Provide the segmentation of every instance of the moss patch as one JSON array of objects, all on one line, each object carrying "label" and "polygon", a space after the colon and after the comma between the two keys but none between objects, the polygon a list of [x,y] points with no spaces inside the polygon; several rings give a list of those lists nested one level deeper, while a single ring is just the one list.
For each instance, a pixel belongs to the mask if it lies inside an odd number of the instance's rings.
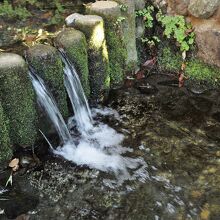
[{"label": "moss patch", "polygon": [[8,120],[5,115],[3,111],[3,109],[1,103],[0,104],[0,137],[0,163],[10,159],[12,156],[12,150],[10,146],[9,130],[9,124]]},{"label": "moss patch", "polygon": [[105,25],[106,35],[106,39],[108,48],[109,56],[110,70],[111,86],[115,86],[119,84],[124,80],[125,76],[126,61],[127,57],[127,53],[125,45],[123,38],[123,35],[121,31],[120,25],[116,25],[116,20],[112,20],[110,23],[109,20],[106,20]]},{"label": "moss patch", "polygon": [[[201,81],[206,81],[212,84],[220,84],[220,69],[216,67],[211,66],[207,64],[197,58],[191,58],[187,60],[186,64],[185,75],[189,77],[191,79]],[[180,71],[182,62],[181,54],[172,52],[170,48],[168,47],[164,47],[161,52],[159,56],[158,63],[161,70],[176,72],[178,73]]]},{"label": "moss patch", "polygon": [[62,64],[62,61],[56,49],[50,46],[46,45],[37,45],[27,51],[28,57],[28,59],[30,63],[35,69],[41,78],[42,77],[52,93],[55,98],[56,102],[57,100],[58,107],[64,117],[68,117],[67,96],[67,95],[64,84],[64,76]]},{"label": "moss patch", "polygon": [[63,47],[68,57],[74,65],[79,76],[85,93],[87,97],[90,95],[90,91],[89,80],[88,75],[89,77],[88,62],[87,45],[85,37],[82,33],[73,29],[67,29],[56,36],[56,42],[59,46]]},{"label": "moss patch", "polygon": [[9,120],[10,124],[10,139],[13,144],[17,144],[24,147],[26,146],[30,146],[35,143],[36,137],[36,131],[35,127],[36,117],[36,113],[34,99],[34,94],[30,80],[28,76],[28,70],[26,65],[23,59],[19,56],[15,54],[3,53],[5,54],[0,54],[0,64],[1,62],[0,71],[0,97],[2,105]]}]

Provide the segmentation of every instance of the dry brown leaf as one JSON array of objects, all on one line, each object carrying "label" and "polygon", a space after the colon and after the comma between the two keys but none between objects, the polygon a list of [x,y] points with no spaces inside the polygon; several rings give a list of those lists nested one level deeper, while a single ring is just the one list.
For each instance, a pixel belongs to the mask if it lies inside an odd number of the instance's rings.
[{"label": "dry brown leaf", "polygon": [[17,158],[13,158],[15,159],[11,160],[8,166],[12,168],[17,167],[19,163],[19,159]]}]

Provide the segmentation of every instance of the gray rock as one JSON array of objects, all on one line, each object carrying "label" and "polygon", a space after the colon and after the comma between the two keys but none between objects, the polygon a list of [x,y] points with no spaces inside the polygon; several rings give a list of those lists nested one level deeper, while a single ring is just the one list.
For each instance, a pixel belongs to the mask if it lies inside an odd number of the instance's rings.
[{"label": "gray rock", "polygon": [[145,6],[145,1],[143,0],[136,0],[134,1],[135,3],[135,10],[142,10]]},{"label": "gray rock", "polygon": [[219,6],[220,4],[220,0],[208,0],[210,1],[204,0],[190,0],[189,6],[188,9],[191,14],[196,17],[200,18],[204,18],[206,19],[212,16],[215,12]]}]

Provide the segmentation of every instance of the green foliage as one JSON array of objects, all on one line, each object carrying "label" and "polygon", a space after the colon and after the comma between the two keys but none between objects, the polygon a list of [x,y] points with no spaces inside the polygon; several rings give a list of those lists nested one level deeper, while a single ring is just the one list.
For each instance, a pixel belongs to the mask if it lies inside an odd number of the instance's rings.
[{"label": "green foliage", "polygon": [[128,6],[123,4],[122,5],[121,3],[120,8],[122,12],[126,12],[128,10]]},{"label": "green foliage", "polygon": [[152,28],[153,26],[153,24],[154,18],[152,14],[154,11],[154,7],[152,6],[147,6],[149,7],[142,9],[144,10],[140,10],[136,11],[136,16],[138,16],[143,17],[143,18],[145,22],[145,27],[148,28]]},{"label": "green foliage", "polygon": [[125,17],[119,16],[121,17],[118,17],[115,23],[117,25],[118,25],[125,20]]},{"label": "green foliage", "polygon": [[174,16],[162,15],[161,11],[159,11],[157,15],[157,19],[162,25],[165,28],[164,33],[164,34],[168,39],[172,37],[179,43],[181,52],[182,51],[189,51],[190,49],[190,47],[194,42],[195,35],[193,31],[192,33],[192,29],[191,25],[186,23],[184,17],[182,16]]},{"label": "green foliage", "polygon": [[146,38],[141,38],[142,43],[147,43],[149,47],[153,47],[160,42],[162,41],[158,38],[160,37],[154,36],[153,36],[149,38],[145,37]]},{"label": "green foliage", "polygon": [[24,20],[32,15],[31,14],[26,8],[21,7],[17,7],[13,8],[11,4],[7,1],[9,0],[4,0],[4,1],[0,6],[0,17],[5,17],[9,19],[18,18],[22,20]]}]

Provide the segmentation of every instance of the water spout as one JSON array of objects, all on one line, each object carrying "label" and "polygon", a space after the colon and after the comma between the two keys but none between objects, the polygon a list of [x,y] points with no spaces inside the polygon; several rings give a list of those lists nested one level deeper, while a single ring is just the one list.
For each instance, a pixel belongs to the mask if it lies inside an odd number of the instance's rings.
[{"label": "water spout", "polygon": [[73,65],[67,57],[63,49],[60,48],[59,50],[62,60],[64,64],[64,81],[67,92],[71,101],[72,106],[75,114],[75,119],[79,130],[86,133],[91,129],[93,128],[93,121],[90,109],[79,78],[77,73],[76,70]]},{"label": "water spout", "polygon": [[29,75],[31,79],[32,84],[36,93],[38,102],[40,106],[44,109],[47,115],[50,119],[57,132],[58,133],[60,138],[63,143],[67,143],[71,142],[72,138],[70,134],[63,118],[60,112],[54,99],[46,87],[43,80],[36,74],[34,69],[32,68],[34,67],[29,66],[29,71],[30,69]]}]

